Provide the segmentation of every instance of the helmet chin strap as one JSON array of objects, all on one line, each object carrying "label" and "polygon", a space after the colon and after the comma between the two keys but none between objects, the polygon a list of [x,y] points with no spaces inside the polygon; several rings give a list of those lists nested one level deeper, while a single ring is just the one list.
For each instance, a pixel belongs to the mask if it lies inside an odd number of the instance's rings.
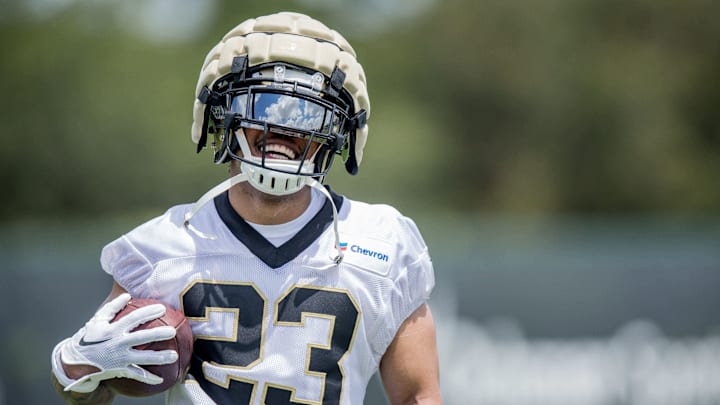
[{"label": "helmet chin strap", "polygon": [[[184,226],[191,231],[200,237],[205,239],[216,240],[215,236],[204,233],[193,226],[190,221],[195,214],[207,203],[233,186],[247,180],[252,185],[257,188],[246,172],[242,172],[225,180],[202,195],[184,216]],[[338,254],[329,258],[337,265],[342,262],[344,255],[340,247],[340,239],[338,227],[338,211],[330,194],[321,183],[309,176],[295,176],[305,178],[302,185],[307,185],[321,192],[330,202],[333,214],[333,228],[335,239],[335,248]]]},{"label": "helmet chin strap", "polygon": [[193,216],[207,203],[216,197],[229,189],[235,185],[248,180],[247,173],[242,172],[225,180],[209,190],[198,199],[188,212],[185,213],[183,222],[184,226],[202,238],[216,240],[215,236],[206,234],[196,229],[190,222]]}]

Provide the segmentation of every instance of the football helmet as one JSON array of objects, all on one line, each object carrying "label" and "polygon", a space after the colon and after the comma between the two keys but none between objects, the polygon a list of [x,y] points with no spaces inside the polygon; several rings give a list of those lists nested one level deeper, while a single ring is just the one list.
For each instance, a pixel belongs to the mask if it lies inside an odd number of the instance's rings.
[{"label": "football helmet", "polygon": [[193,110],[192,138],[200,152],[210,140],[216,164],[238,159],[243,177],[258,190],[275,195],[284,195],[296,192],[309,183],[311,178],[322,181],[337,155],[341,155],[348,173],[357,174],[368,132],[367,121],[370,109],[364,72],[350,44],[338,33],[318,21],[300,13],[283,12],[245,21],[228,32],[206,57],[199,76]]}]

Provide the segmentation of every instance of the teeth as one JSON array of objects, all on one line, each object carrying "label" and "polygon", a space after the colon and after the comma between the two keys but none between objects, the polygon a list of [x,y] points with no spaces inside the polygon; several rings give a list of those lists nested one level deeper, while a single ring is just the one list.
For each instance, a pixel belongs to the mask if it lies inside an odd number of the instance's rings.
[{"label": "teeth", "polygon": [[268,157],[280,159],[294,160],[296,159],[296,155],[294,151],[288,147],[280,144],[269,144],[265,149],[265,154],[272,155]]}]

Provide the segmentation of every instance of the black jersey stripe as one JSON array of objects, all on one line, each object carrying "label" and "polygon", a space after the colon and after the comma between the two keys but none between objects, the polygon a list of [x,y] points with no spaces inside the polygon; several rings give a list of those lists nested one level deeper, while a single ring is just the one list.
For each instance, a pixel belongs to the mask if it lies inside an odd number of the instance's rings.
[{"label": "black jersey stripe", "polygon": [[[219,215],[222,220],[234,236],[242,243],[256,256],[270,267],[274,269],[281,267],[295,258],[312,244],[331,224],[333,219],[331,203],[328,199],[318,213],[295,235],[283,245],[276,247],[265,238],[243,219],[232,207],[229,200],[229,195],[227,191],[214,198],[214,204]],[[344,201],[343,196],[334,193],[330,188],[326,186],[339,212]]]}]

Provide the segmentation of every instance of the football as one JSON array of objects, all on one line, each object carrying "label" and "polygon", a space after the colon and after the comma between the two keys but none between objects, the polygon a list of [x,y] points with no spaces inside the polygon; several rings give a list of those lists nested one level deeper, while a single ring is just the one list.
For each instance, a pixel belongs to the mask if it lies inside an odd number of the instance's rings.
[{"label": "football", "polygon": [[168,325],[176,328],[176,336],[172,339],[135,346],[134,349],[145,350],[176,350],[178,354],[178,360],[171,364],[142,366],[148,371],[163,378],[163,383],[156,385],[146,384],[136,380],[127,378],[118,378],[107,380],[103,382],[114,391],[125,396],[140,397],[153,395],[164,391],[183,379],[188,369],[192,353],[193,337],[190,325],[184,314],[159,300],[151,299],[132,298],[125,308],[118,312],[113,321],[117,320],[140,307],[158,303],[165,305],[167,311],[163,317],[147,322],[136,327],[133,331]]}]

